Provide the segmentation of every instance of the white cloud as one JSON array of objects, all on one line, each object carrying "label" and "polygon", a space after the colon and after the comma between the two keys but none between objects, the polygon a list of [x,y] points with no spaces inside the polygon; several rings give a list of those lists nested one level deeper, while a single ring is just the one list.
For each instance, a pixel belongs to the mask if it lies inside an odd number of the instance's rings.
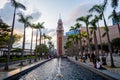
[{"label": "white cloud", "polygon": [[[73,25],[74,25],[75,22],[76,22],[76,20],[78,17],[85,16],[88,14],[88,11],[94,5],[90,3],[83,4],[79,6],[72,10],[71,14],[69,15],[69,18],[67,20],[65,20],[64,24],[67,25],[69,27]],[[69,26],[68,25],[69,25]]]},{"label": "white cloud", "polygon": [[0,0],[0,8],[3,8],[4,6],[8,1],[9,0]]},{"label": "white cloud", "polygon": [[[10,2],[5,4],[3,8],[0,9],[0,16],[1,16],[1,18],[3,19],[4,22],[8,23],[10,25],[12,24],[12,19],[13,19],[13,11],[14,11],[14,8],[12,7]],[[37,21],[40,17],[41,16],[41,13],[36,10],[33,10],[33,12],[32,13],[29,13],[30,16],[32,16],[33,18],[32,22],[34,22]],[[16,15],[15,27],[16,29],[20,29],[21,31],[23,31],[23,24],[22,24],[18,22],[18,16]],[[27,15],[28,13],[22,11],[23,14]],[[17,10],[17,12],[16,13],[22,12],[20,10]],[[26,14],[25,13],[26,13]],[[22,30],[21,30],[22,29]]]}]

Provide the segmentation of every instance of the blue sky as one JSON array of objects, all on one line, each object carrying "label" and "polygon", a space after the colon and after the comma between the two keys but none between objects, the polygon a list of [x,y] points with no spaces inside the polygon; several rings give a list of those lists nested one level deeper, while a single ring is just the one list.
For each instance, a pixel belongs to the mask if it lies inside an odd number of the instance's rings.
[{"label": "blue sky", "polygon": [[[76,18],[80,17],[81,16],[86,16],[88,14],[88,10],[95,4],[98,4],[103,2],[103,0],[16,0],[18,1],[25,5],[27,8],[27,10],[21,12],[25,14],[26,15],[32,15],[34,19],[32,22],[45,22],[44,26],[45,26],[46,29],[43,32],[48,34],[49,35],[53,36],[53,43],[54,41],[56,46],[56,32],[57,22],[59,18],[59,14],[61,14],[61,19],[62,17],[63,25],[66,33],[69,30],[70,26],[74,25],[75,23]],[[12,24],[13,8],[9,2],[11,0],[0,0],[0,15],[3,20],[10,25]],[[16,17],[16,22],[15,27],[16,31],[22,33],[23,31],[23,24],[20,24],[17,20],[18,17]],[[109,16],[112,10],[110,6],[110,4],[107,5],[109,5],[107,9],[106,10],[105,14],[106,18]],[[32,33],[28,32],[27,35],[28,37],[26,42],[30,43],[30,36],[31,38],[30,34]],[[111,25],[112,21],[111,20],[107,20],[108,25]],[[100,23],[101,27],[103,24],[102,20]],[[117,11],[120,10],[120,7],[118,7]],[[30,31],[30,29],[26,30],[29,31]],[[19,13],[19,10],[18,11]],[[84,24],[83,25],[84,27]]]}]

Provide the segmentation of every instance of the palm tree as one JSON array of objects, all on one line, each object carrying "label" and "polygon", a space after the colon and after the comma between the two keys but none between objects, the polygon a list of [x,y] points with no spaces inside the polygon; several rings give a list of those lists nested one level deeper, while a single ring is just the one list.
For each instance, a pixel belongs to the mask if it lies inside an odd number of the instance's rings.
[{"label": "palm tree", "polygon": [[[35,46],[37,49],[38,37],[38,31],[39,27],[35,24],[34,23],[34,27],[36,30],[36,39]],[[35,49],[35,55],[37,59],[37,52],[37,51]],[[36,62],[38,60],[36,59],[35,59]]]},{"label": "palm tree", "polygon": [[72,35],[68,35],[67,40],[71,41],[72,54],[72,56],[77,55],[75,54],[74,53],[75,49],[74,51],[75,47],[75,44],[77,44],[76,41],[76,37],[78,37],[74,34],[70,34]]},{"label": "palm tree", "polygon": [[80,47],[81,55],[83,55],[83,51],[82,42],[82,37],[80,28],[81,26],[81,24],[77,23],[76,22],[75,26],[77,30],[80,30],[80,32],[78,35],[78,36],[80,40],[79,39],[80,43]]},{"label": "palm tree", "polygon": [[20,3],[15,1],[16,0],[11,0],[12,6],[14,7],[14,11],[13,18],[12,27],[11,31],[10,38],[8,46],[8,52],[6,64],[5,63],[5,68],[3,69],[8,70],[9,69],[8,64],[9,63],[10,55],[12,44],[12,40],[14,28],[15,20],[16,11],[18,8],[22,8],[20,9],[26,10],[26,9],[24,5]]},{"label": "palm tree", "polygon": [[46,39],[50,41],[52,38],[51,36],[45,34],[45,33],[43,34],[44,40],[44,44],[46,44],[46,40],[45,42]]},{"label": "palm tree", "polygon": [[104,12],[107,4],[107,0],[105,0],[104,3],[105,4],[95,5],[88,11],[91,12],[96,12],[101,15],[102,15],[104,22],[105,27],[106,29],[106,33],[108,41],[108,46],[110,54],[111,62],[111,66],[114,67],[114,63],[112,55],[112,49],[110,40],[109,33],[107,32],[109,32],[108,28],[105,17]]},{"label": "palm tree", "polygon": [[118,6],[118,4],[119,0],[111,0],[111,4],[112,8],[116,9]]},{"label": "palm tree", "polygon": [[118,15],[117,14],[115,10],[115,8],[112,13],[108,18],[108,19],[111,18],[116,22],[118,29],[119,35],[120,37],[120,29],[119,22],[119,18],[120,16]]},{"label": "palm tree", "polygon": [[72,41],[66,40],[66,42],[64,48],[66,52],[65,54],[69,56],[73,56],[70,54],[71,50]]},{"label": "palm tree", "polygon": [[[37,26],[39,30],[40,34],[39,45],[41,45],[41,39],[42,33],[41,29],[44,29],[44,25],[43,27],[44,22],[40,23],[38,23]],[[41,52],[40,53],[41,55]]]},{"label": "palm tree", "polygon": [[48,55],[51,55],[51,49],[54,48],[54,45],[51,40],[53,38],[50,36],[48,36],[48,38],[49,42],[48,40],[49,52],[50,54]]},{"label": "palm tree", "polygon": [[32,29],[31,37],[31,41],[30,52],[32,55],[32,49],[33,37],[33,28],[37,27],[34,25],[36,24],[31,24],[30,26]]},{"label": "palm tree", "polygon": [[[25,17],[20,13],[18,14],[20,18],[18,21],[24,24],[24,33],[22,46],[22,54],[21,52],[22,60],[24,58],[24,54],[25,44],[25,40],[26,30],[25,30],[29,25],[30,27],[30,23],[29,20],[33,18],[31,16],[27,16]],[[21,61],[21,65],[23,65],[23,61]]]},{"label": "palm tree", "polygon": [[95,16],[95,18],[91,20],[90,24],[93,26],[89,28],[92,29],[94,38],[94,43],[96,50],[97,58],[99,58],[99,55],[98,44],[96,33],[97,27],[96,23],[98,22],[97,18]]},{"label": "palm tree", "polygon": [[42,37],[43,35],[43,44],[45,45],[46,44],[45,39],[47,39],[47,37],[45,33],[43,33]]},{"label": "palm tree", "polygon": [[99,20],[102,20],[102,15],[97,15],[99,16],[95,15],[95,17],[97,21],[98,26],[97,24],[98,30],[99,38],[100,40],[101,52],[103,55],[103,49],[102,44],[101,33],[99,24]]},{"label": "palm tree", "polygon": [[76,18],[78,19],[75,21],[81,21],[85,23],[86,25],[87,34],[88,46],[90,52],[91,54],[92,49],[91,51],[90,40],[88,27],[90,23],[89,24],[89,20],[92,15],[88,15],[85,17]]},{"label": "palm tree", "polygon": [[40,36],[40,40],[39,44],[41,44],[41,41],[42,31],[40,30],[44,29],[44,25],[43,27],[44,22],[40,23],[37,24],[37,25],[39,28]]}]

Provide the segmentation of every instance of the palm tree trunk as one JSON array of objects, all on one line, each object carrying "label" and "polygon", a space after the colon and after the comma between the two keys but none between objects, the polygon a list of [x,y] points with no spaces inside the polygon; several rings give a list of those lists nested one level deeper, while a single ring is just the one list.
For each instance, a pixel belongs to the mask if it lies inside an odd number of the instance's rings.
[{"label": "palm tree trunk", "polygon": [[80,46],[81,56],[83,56],[83,51],[82,42],[81,38],[82,40],[81,31],[80,34]]},{"label": "palm tree trunk", "polygon": [[87,24],[86,27],[88,36],[87,34],[88,45],[88,49],[90,50],[87,50],[91,53],[92,50],[90,44],[89,32]]},{"label": "palm tree trunk", "polygon": [[46,44],[45,37],[44,38],[44,46]]},{"label": "palm tree trunk", "polygon": [[[22,49],[22,53],[21,54],[22,60],[24,59],[24,55],[25,43],[25,36],[26,32],[25,28],[26,28],[24,24],[24,33],[23,40]],[[23,61],[21,61],[21,64],[19,65],[23,66]]]},{"label": "palm tree trunk", "polygon": [[32,56],[32,48],[33,36],[33,29],[32,27],[32,31],[31,40],[31,45],[30,50]]},{"label": "palm tree trunk", "polygon": [[120,27],[118,22],[117,25],[119,33],[119,38],[120,36]]},{"label": "palm tree trunk", "polygon": [[94,31],[94,42],[96,50],[97,58],[99,58],[99,55],[98,44],[96,33],[96,31]]},{"label": "palm tree trunk", "polygon": [[41,28],[40,31],[40,38],[39,45],[41,45]]},{"label": "palm tree trunk", "polygon": [[[40,33],[39,44],[40,47],[41,45],[41,29],[39,29]],[[39,53],[40,55],[41,56],[42,56],[41,49]]]},{"label": "palm tree trunk", "polygon": [[16,8],[15,6],[14,12],[13,19],[11,32],[10,37],[8,48],[7,60],[5,66],[4,70],[8,70],[9,69],[8,64],[9,66],[10,55],[12,44],[13,34],[15,21]]},{"label": "palm tree trunk", "polygon": [[[37,42],[38,36],[38,31],[37,29],[36,36],[36,44],[35,45],[37,49],[37,44],[38,40]],[[35,55],[37,58],[37,51],[35,51]]]},{"label": "palm tree trunk", "polygon": [[112,49],[110,39],[108,31],[108,27],[106,23],[106,21],[103,13],[104,24],[107,30],[106,29],[106,33],[108,41],[108,46],[110,54],[111,63],[111,67],[112,67],[116,66],[114,64],[112,53]]},{"label": "palm tree trunk", "polygon": [[98,30],[100,42],[101,50],[102,56],[103,54],[103,50],[102,43],[101,34],[100,30],[99,23],[98,21]]},{"label": "palm tree trunk", "polygon": [[[38,31],[37,29],[36,36],[36,46],[37,48],[37,43],[38,35]],[[37,51],[35,51],[35,57],[37,58]],[[36,59],[35,59],[36,62],[38,60]]]}]

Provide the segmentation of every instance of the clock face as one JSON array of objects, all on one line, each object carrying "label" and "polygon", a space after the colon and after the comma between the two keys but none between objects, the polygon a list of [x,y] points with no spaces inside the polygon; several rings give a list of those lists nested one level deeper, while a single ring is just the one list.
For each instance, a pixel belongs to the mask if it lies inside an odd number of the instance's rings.
[{"label": "clock face", "polygon": [[62,26],[59,26],[59,30],[61,27]]}]

